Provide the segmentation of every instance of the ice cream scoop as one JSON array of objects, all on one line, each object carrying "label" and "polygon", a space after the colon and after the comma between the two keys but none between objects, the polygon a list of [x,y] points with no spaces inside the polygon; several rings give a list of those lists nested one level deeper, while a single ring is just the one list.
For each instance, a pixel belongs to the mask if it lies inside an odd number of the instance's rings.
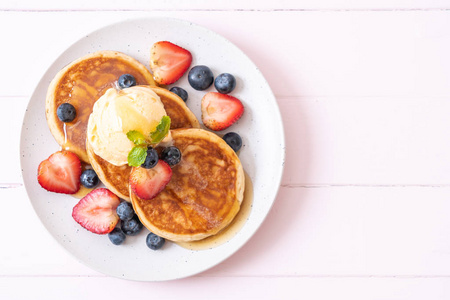
[{"label": "ice cream scoop", "polygon": [[155,130],[161,119],[166,113],[164,106],[159,97],[152,89],[146,86],[136,86],[119,90],[113,88],[109,89],[95,102],[92,113],[89,118],[87,132],[87,139],[95,154],[112,164],[118,166],[127,164],[127,157],[134,145],[127,137],[127,132],[136,130],[147,136]]}]

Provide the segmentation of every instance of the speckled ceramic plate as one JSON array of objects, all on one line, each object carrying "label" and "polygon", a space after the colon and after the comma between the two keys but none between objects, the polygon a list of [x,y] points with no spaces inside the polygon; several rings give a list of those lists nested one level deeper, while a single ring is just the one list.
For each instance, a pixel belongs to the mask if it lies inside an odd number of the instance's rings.
[{"label": "speckled ceramic plate", "polygon": [[[46,228],[57,241],[80,261],[92,268],[105,274],[116,277],[144,281],[158,281],[175,279],[190,276],[206,270],[228,258],[247,242],[262,223],[273,204],[280,184],[284,162],[284,136],[281,118],[275,98],[269,86],[258,69],[243,52],[223,37],[209,30],[186,21],[163,18],[151,18],[125,21],[102,28],[76,42],[57,58],[47,71],[36,88],[30,100],[23,124],[21,139],[21,161],[24,182],[31,202],[38,216]],[[112,245],[107,236],[93,234],[79,226],[71,217],[72,208],[79,200],[70,196],[47,192],[39,186],[36,176],[39,163],[60,148],[54,140],[48,128],[45,117],[45,97],[48,85],[57,72],[68,63],[86,54],[99,50],[115,50],[123,52],[137,59],[148,66],[150,48],[153,43],[162,40],[171,41],[191,51],[193,58],[192,66],[200,64],[209,66],[215,75],[225,72],[233,73],[237,79],[237,87],[232,94],[243,101],[245,108],[244,116],[225,132],[232,131],[238,132],[243,137],[243,146],[239,155],[245,170],[253,186],[252,208],[242,228],[230,239],[222,245],[199,251],[189,250],[169,242],[160,251],[153,251],[146,247],[145,238],[148,232],[145,228],[139,235],[128,238],[122,246]],[[185,74],[176,84],[186,89],[189,94],[188,105],[200,120],[200,101],[205,92],[194,91],[189,85]],[[214,91],[213,87],[206,91]]]}]

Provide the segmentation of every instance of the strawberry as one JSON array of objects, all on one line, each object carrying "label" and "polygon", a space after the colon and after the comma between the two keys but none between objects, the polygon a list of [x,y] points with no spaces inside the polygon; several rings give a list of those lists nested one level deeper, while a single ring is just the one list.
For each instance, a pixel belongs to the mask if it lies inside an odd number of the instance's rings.
[{"label": "strawberry", "polygon": [[132,169],[129,180],[130,186],[132,190],[139,198],[147,200],[151,199],[157,196],[164,188],[169,182],[172,176],[172,171],[170,167],[165,161],[159,160],[156,166],[150,169],[146,169],[142,167],[136,167]]},{"label": "strawberry", "polygon": [[37,178],[40,185],[45,189],[52,192],[67,194],[72,194],[77,193],[80,187],[81,162],[77,155],[69,151],[64,150],[56,152],[49,156],[49,158],[41,162],[38,168],[38,174]]},{"label": "strawberry", "polygon": [[99,188],[90,192],[77,203],[73,209],[72,216],[76,222],[89,231],[98,234],[106,234],[112,231],[118,223],[119,218],[116,212],[116,208],[120,203],[120,199],[113,193],[107,189],[103,188]]},{"label": "strawberry", "polygon": [[153,45],[150,52],[150,69],[152,70],[155,81],[159,84],[169,85],[177,81],[187,70],[190,66],[192,61],[192,54],[187,50],[167,41],[160,41]]},{"label": "strawberry", "polygon": [[241,117],[244,111],[244,106],[240,100],[232,96],[215,92],[207,92],[202,99],[201,103],[202,119],[204,125],[208,128],[212,130],[217,131],[223,130],[229,127]]}]

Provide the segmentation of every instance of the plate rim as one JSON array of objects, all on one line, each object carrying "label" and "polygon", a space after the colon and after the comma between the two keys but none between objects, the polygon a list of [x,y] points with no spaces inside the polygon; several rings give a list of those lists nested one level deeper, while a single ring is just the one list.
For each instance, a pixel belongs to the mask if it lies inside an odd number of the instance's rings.
[{"label": "plate rim", "polygon": [[[183,19],[171,17],[155,16],[128,18],[122,20],[111,22],[95,29],[83,35],[67,46],[48,66],[41,74],[38,81],[35,85],[32,93],[28,100],[25,112],[23,115],[22,126],[20,133],[20,142],[19,153],[20,159],[21,175],[27,196],[30,203],[36,216],[47,232],[56,242],[67,253],[77,261],[90,269],[110,277],[124,279],[134,281],[148,282],[167,281],[175,280],[190,277],[206,271],[218,265],[229,258],[242,248],[256,233],[261,227],[266,220],[277,198],[280,189],[285,167],[286,152],[285,135],[285,131],[279,106],[276,98],[269,84],[259,68],[247,54],[232,42],[220,34],[202,25]],[[272,113],[277,120],[277,130],[280,134],[279,139],[279,158],[280,164],[275,178],[277,179],[272,190],[273,194],[271,198],[271,202],[260,221],[244,241],[229,251],[219,259],[215,260],[212,264],[181,276],[174,276],[170,278],[157,279],[155,280],[120,277],[113,274],[109,274],[75,255],[65,244],[61,243],[57,237],[42,219],[38,212],[32,199],[31,188],[23,175],[26,168],[23,154],[26,142],[24,140],[26,119],[30,111],[31,100],[36,97],[37,90],[43,83],[45,76],[70,49],[91,35],[98,34],[112,27],[125,23],[144,22],[149,20],[162,20],[165,22],[176,22],[180,24],[190,25],[209,33],[227,43],[248,60],[268,88],[269,95]]]}]

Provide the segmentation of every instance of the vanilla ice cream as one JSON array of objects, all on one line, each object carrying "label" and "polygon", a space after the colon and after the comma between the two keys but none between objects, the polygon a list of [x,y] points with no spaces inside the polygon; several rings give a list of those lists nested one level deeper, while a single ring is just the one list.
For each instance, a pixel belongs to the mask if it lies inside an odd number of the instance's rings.
[{"label": "vanilla ice cream", "polygon": [[127,164],[127,157],[134,145],[127,137],[127,132],[136,130],[147,136],[155,130],[161,119],[166,113],[164,106],[159,97],[151,88],[144,86],[134,86],[134,87],[118,90],[112,88],[107,90],[105,94],[96,101],[93,107],[93,111],[89,118],[87,132],[87,138],[94,153],[114,165],[119,166]]}]

